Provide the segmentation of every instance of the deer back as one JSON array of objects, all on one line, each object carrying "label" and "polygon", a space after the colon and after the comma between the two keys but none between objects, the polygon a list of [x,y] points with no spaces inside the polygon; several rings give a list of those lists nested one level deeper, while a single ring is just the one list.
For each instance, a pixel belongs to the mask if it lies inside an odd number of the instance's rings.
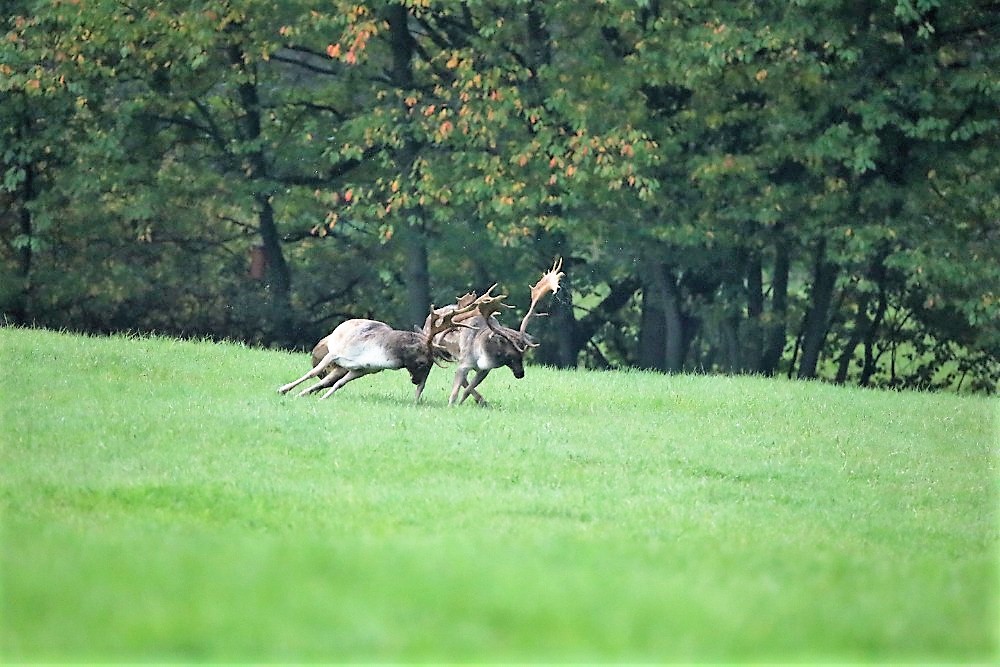
[{"label": "deer back", "polygon": [[342,323],[329,335],[319,341],[312,353],[312,361],[314,366],[330,352],[334,353],[334,363],[342,368],[378,370],[429,365],[433,362],[419,333],[395,330],[379,320],[353,319]]}]

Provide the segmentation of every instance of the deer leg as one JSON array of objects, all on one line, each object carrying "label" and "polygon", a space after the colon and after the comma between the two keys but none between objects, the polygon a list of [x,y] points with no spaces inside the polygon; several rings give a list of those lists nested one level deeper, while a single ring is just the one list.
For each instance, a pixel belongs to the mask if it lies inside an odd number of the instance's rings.
[{"label": "deer leg", "polygon": [[455,403],[459,393],[463,387],[467,386],[466,376],[470,369],[460,365],[456,372],[452,390],[449,399],[449,405],[453,405]]},{"label": "deer leg", "polygon": [[347,374],[349,370],[336,366],[335,365],[328,375],[316,383],[299,393],[298,396],[304,396],[317,391],[323,388],[328,387],[336,382]]},{"label": "deer leg", "polygon": [[463,403],[469,396],[473,394],[479,397],[476,400],[480,403],[484,402],[481,395],[476,391],[476,387],[484,380],[489,373],[491,369],[485,369],[481,370],[478,370],[472,380],[465,389],[464,393],[459,401],[459,404]]},{"label": "deer leg", "polygon": [[332,363],[335,355],[329,353],[307,373],[295,381],[279,387],[278,392],[284,394],[300,384],[311,378],[318,376]]},{"label": "deer leg", "polygon": [[419,383],[416,388],[415,397],[415,402],[419,403],[423,391],[428,377],[425,377],[424,380]]},{"label": "deer leg", "polygon": [[484,398],[476,389],[472,389],[470,393],[475,401],[480,405],[487,405]]},{"label": "deer leg", "polygon": [[348,371],[328,390],[321,396],[321,400],[330,397],[335,392],[347,383],[353,380],[368,374],[368,370],[358,369]]},{"label": "deer leg", "polygon": [[[468,390],[470,394],[477,403],[481,405],[485,405],[485,400],[481,394],[474,388],[470,390]],[[462,387],[468,387],[468,382],[463,380]]]}]

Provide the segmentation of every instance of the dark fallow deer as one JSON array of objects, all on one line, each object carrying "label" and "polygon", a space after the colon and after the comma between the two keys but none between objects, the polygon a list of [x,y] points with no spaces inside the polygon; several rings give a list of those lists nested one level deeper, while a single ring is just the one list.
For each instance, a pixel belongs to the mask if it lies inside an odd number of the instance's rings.
[{"label": "dark fallow deer", "polygon": [[303,376],[279,388],[277,392],[284,394],[311,378],[326,376],[297,395],[304,396],[329,386],[321,398],[326,399],[349,382],[358,378],[385,370],[406,368],[416,389],[415,401],[419,401],[431,369],[436,361],[450,359],[447,350],[434,342],[434,338],[462,325],[454,320],[476,309],[477,305],[471,300],[462,306],[443,312],[432,310],[423,328],[413,331],[397,330],[382,322],[368,319],[353,319],[343,322],[330,334],[319,341],[312,351],[313,368]]},{"label": "dark fallow deer", "polygon": [[[449,308],[460,310],[463,302],[476,304],[474,313],[465,312],[455,318],[461,320],[462,327],[440,334],[438,341],[458,363],[449,404],[462,403],[471,395],[480,405],[486,403],[477,388],[492,370],[504,366],[509,367],[516,379],[524,378],[523,358],[526,351],[538,345],[533,337],[527,333],[527,327],[532,318],[541,314],[534,312],[538,303],[546,294],[558,292],[560,278],[565,275],[561,270],[562,260],[557,258],[551,267],[531,289],[531,304],[517,330],[501,325],[494,314],[502,308],[512,308],[503,301],[507,295],[492,296],[493,285],[482,297],[476,298],[474,294],[467,294],[453,306],[442,308],[440,313]],[[471,370],[477,371],[470,382],[467,377]]]}]

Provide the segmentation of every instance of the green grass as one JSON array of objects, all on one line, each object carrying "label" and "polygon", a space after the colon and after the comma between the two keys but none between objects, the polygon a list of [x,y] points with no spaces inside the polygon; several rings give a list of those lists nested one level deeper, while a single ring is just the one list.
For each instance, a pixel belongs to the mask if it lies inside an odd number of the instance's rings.
[{"label": "green grass", "polygon": [[558,371],[531,366],[521,382],[498,370],[481,387],[493,407],[446,406],[451,372],[436,368],[419,406],[404,372],[389,372],[356,381],[328,401],[277,396],[274,388],[304,372],[309,357],[231,345],[148,338],[93,338],[1,328],[2,380],[0,659],[10,662],[83,660],[338,661],[721,661],[981,661],[998,659],[998,550],[997,401],[991,398],[867,391],[781,380]]}]

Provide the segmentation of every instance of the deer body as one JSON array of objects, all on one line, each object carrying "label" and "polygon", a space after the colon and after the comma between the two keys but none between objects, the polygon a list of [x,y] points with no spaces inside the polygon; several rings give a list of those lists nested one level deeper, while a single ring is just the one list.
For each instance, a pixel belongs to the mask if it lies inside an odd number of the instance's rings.
[{"label": "deer body", "polygon": [[323,378],[297,395],[304,396],[329,386],[321,398],[327,398],[347,383],[361,377],[385,370],[406,368],[416,389],[415,401],[419,400],[432,367],[436,361],[448,354],[433,342],[436,336],[454,327],[452,318],[472,309],[468,307],[464,310],[456,309],[443,316],[432,314],[422,330],[412,331],[397,330],[382,322],[365,319],[353,319],[343,322],[330,334],[319,341],[312,351],[313,368],[296,380],[278,388],[278,392],[284,394],[310,378]]},{"label": "deer body", "polygon": [[[458,298],[457,303],[430,311],[422,328],[415,331],[397,330],[382,322],[366,319],[353,319],[343,322],[330,334],[319,341],[312,351],[312,369],[294,381],[279,387],[278,392],[284,394],[311,378],[322,378],[297,395],[303,396],[328,387],[322,398],[327,398],[353,379],[388,369],[407,369],[416,388],[415,400],[419,401],[431,368],[440,359],[458,360],[458,364],[449,404],[460,403],[471,395],[480,403],[485,402],[476,388],[493,369],[507,365],[518,380],[524,376],[523,356],[528,349],[538,345],[525,330],[541,297],[559,290],[562,261],[558,259],[531,290],[531,304],[517,331],[501,325],[494,315],[499,309],[512,307],[502,302],[507,297],[490,295],[496,284],[478,298],[473,292]],[[473,369],[476,375],[470,382],[466,377]]]},{"label": "deer body", "polygon": [[[491,288],[481,297],[475,299],[477,314],[463,321],[465,328],[447,332],[440,337],[440,343],[458,363],[449,404],[462,403],[471,395],[480,404],[486,402],[476,389],[492,370],[504,366],[509,367],[517,380],[524,377],[523,357],[527,349],[538,346],[534,338],[526,333],[527,324],[536,314],[534,309],[543,296],[558,291],[562,262],[557,260],[550,271],[546,272],[535,286],[531,287],[531,304],[518,330],[503,326],[493,315],[502,307],[510,307],[502,302],[506,296],[490,297]],[[475,370],[475,374],[471,382],[467,378],[469,372]],[[456,308],[461,306],[462,300],[472,295],[461,298]]]},{"label": "deer body", "polygon": [[[333,364],[351,370],[366,368],[372,370],[400,369],[407,366],[407,361],[423,362],[424,347],[421,335],[417,332],[394,330],[386,324],[375,320],[355,319],[344,322],[325,338],[321,339],[314,350],[313,362],[316,366],[329,354],[333,355],[331,359]],[[317,353],[325,349],[326,351],[317,359]]]},{"label": "deer body", "polygon": [[[518,332],[503,326],[492,316],[488,319],[478,315],[464,322],[469,328],[448,332],[440,337],[440,343],[458,363],[449,404],[460,403],[471,395],[479,403],[484,403],[484,399],[475,388],[486,378],[491,370],[506,366],[510,369],[516,379],[524,378],[523,358],[525,347],[517,347],[513,341],[517,339]],[[476,371],[471,384],[467,379],[469,371]],[[535,341],[525,336],[525,342],[529,345]],[[466,390],[459,400],[459,394],[464,386]]]}]

